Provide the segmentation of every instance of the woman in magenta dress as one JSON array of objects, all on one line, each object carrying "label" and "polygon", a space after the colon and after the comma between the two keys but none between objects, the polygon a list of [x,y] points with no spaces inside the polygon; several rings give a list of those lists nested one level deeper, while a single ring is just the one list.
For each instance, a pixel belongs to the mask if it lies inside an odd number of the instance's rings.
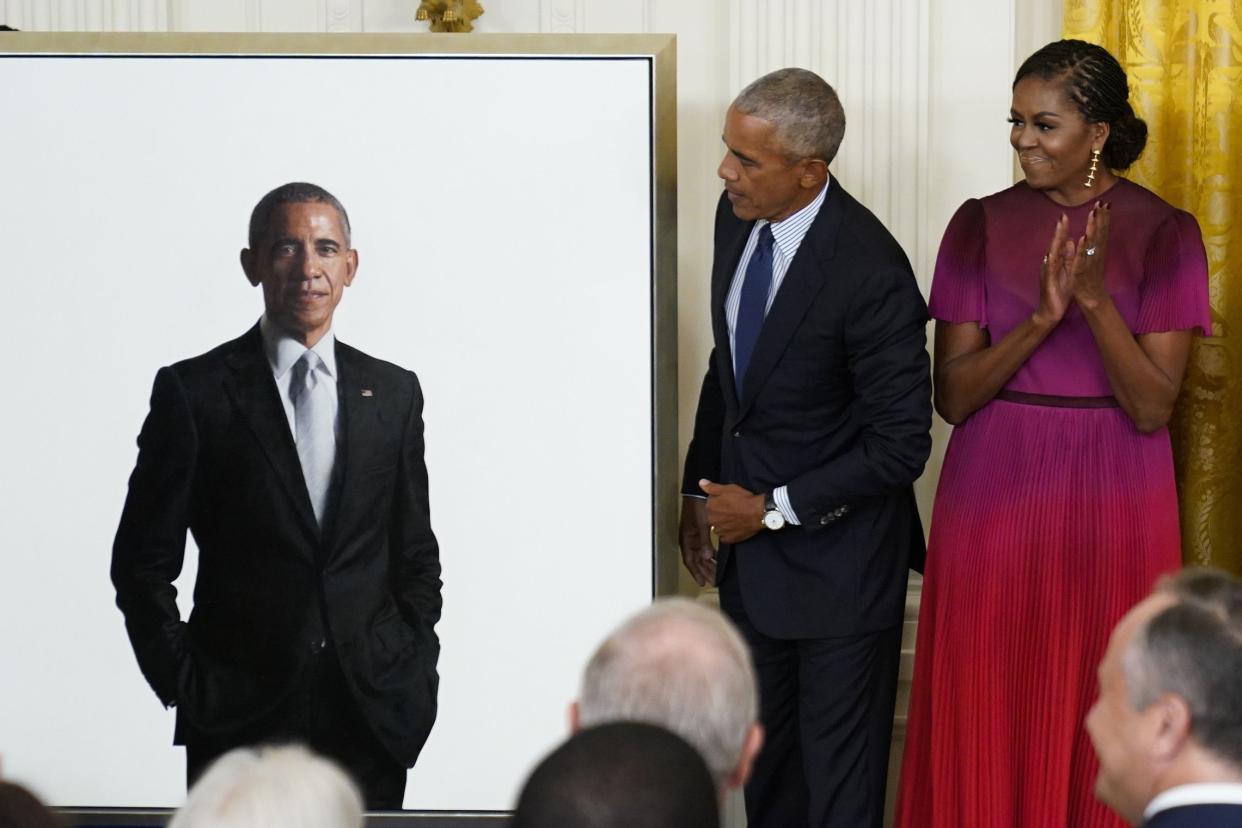
[{"label": "woman in magenta dress", "polygon": [[1036,52],[1018,71],[1013,90],[1011,139],[1026,179],[1005,191],[963,204],[947,227],[935,270],[929,309],[936,321],[935,403],[942,416],[955,426],[943,464],[930,533],[897,823],[906,828],[991,828],[1120,826],[1120,821],[1092,797],[1097,764],[1082,721],[1097,692],[1096,669],[1110,630],[1127,609],[1147,594],[1158,576],[1180,566],[1179,527],[1170,440],[1166,430],[1187,362],[1193,331],[1210,332],[1205,252],[1196,221],[1149,191],[1113,174],[1135,162],[1146,141],[1146,125],[1132,113],[1124,71],[1105,49],[1079,41],[1058,41]]}]

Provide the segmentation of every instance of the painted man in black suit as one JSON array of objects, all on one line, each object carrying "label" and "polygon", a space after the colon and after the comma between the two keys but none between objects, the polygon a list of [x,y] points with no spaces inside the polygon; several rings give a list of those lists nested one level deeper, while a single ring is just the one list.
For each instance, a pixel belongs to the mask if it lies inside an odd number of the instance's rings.
[{"label": "painted man in black suit", "polygon": [[1085,721],[1100,764],[1096,785],[1096,796],[1130,823],[1151,828],[1235,828],[1242,825],[1242,581],[1216,571],[1192,569],[1161,581],[1152,595],[1134,607],[1116,626],[1099,669],[1100,695]]},{"label": "painted man in black suit", "polygon": [[[359,266],[345,209],[330,193],[314,185],[294,182],[271,191],[254,208],[241,264],[250,283],[262,288],[265,310],[260,322],[239,338],[158,372],[113,552],[112,577],[139,667],[162,702],[177,707],[175,743],[185,744],[190,782],[218,755],[241,744],[297,740],[338,761],[356,777],[370,808],[401,808],[406,778],[431,729],[436,714],[438,641],[434,628],[441,610],[439,550],[429,520],[420,386],[415,374],[366,355],[334,339],[332,314]],[[200,550],[193,609],[187,623],[180,619],[172,583],[181,571],[187,528]]]},{"label": "painted man in black suit", "polygon": [[[835,93],[818,75],[786,68],[747,86],[727,111],[723,137],[727,150],[718,170],[726,188],[716,213],[711,305],[714,340],[686,463],[680,536],[684,562],[700,585],[718,582],[722,608],[742,630],[753,650],[761,687],[761,719],[767,738],[745,792],[750,826],[879,826],[882,820],[908,568],[923,552],[923,537],[912,488],[930,452],[930,379],[925,344],[926,307],[905,255],[888,231],[827,172],[844,133],[845,116]],[[718,558],[708,532],[720,537]]]}]

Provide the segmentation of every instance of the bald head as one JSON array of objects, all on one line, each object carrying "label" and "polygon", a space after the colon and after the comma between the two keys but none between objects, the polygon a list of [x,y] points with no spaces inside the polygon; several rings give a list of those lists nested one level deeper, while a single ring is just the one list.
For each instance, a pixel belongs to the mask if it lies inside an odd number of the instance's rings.
[{"label": "bald head", "polygon": [[683,598],[663,599],[628,620],[602,643],[585,668],[578,707],[578,724],[585,727],[612,721],[637,721],[660,725],[681,736],[703,755],[719,787],[742,784],[761,739],[757,725],[758,697],[753,665],[748,648],[734,627],[719,613]]}]

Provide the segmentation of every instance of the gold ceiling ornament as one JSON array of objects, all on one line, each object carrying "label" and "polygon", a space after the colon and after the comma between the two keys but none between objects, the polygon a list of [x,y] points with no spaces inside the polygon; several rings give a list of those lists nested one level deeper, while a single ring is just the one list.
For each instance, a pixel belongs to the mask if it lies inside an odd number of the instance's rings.
[{"label": "gold ceiling ornament", "polygon": [[429,21],[431,32],[469,32],[473,30],[473,21],[485,12],[478,0],[422,0],[415,15],[416,21]]}]

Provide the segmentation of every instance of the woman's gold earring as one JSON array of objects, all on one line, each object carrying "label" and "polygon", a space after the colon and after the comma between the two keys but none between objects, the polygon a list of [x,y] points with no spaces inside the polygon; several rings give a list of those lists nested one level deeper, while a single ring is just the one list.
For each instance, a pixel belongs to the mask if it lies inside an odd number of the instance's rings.
[{"label": "woman's gold earring", "polygon": [[1096,173],[1101,152],[1099,149],[1093,149],[1091,164],[1088,171],[1088,176],[1083,185],[1087,188],[1092,188]]}]

